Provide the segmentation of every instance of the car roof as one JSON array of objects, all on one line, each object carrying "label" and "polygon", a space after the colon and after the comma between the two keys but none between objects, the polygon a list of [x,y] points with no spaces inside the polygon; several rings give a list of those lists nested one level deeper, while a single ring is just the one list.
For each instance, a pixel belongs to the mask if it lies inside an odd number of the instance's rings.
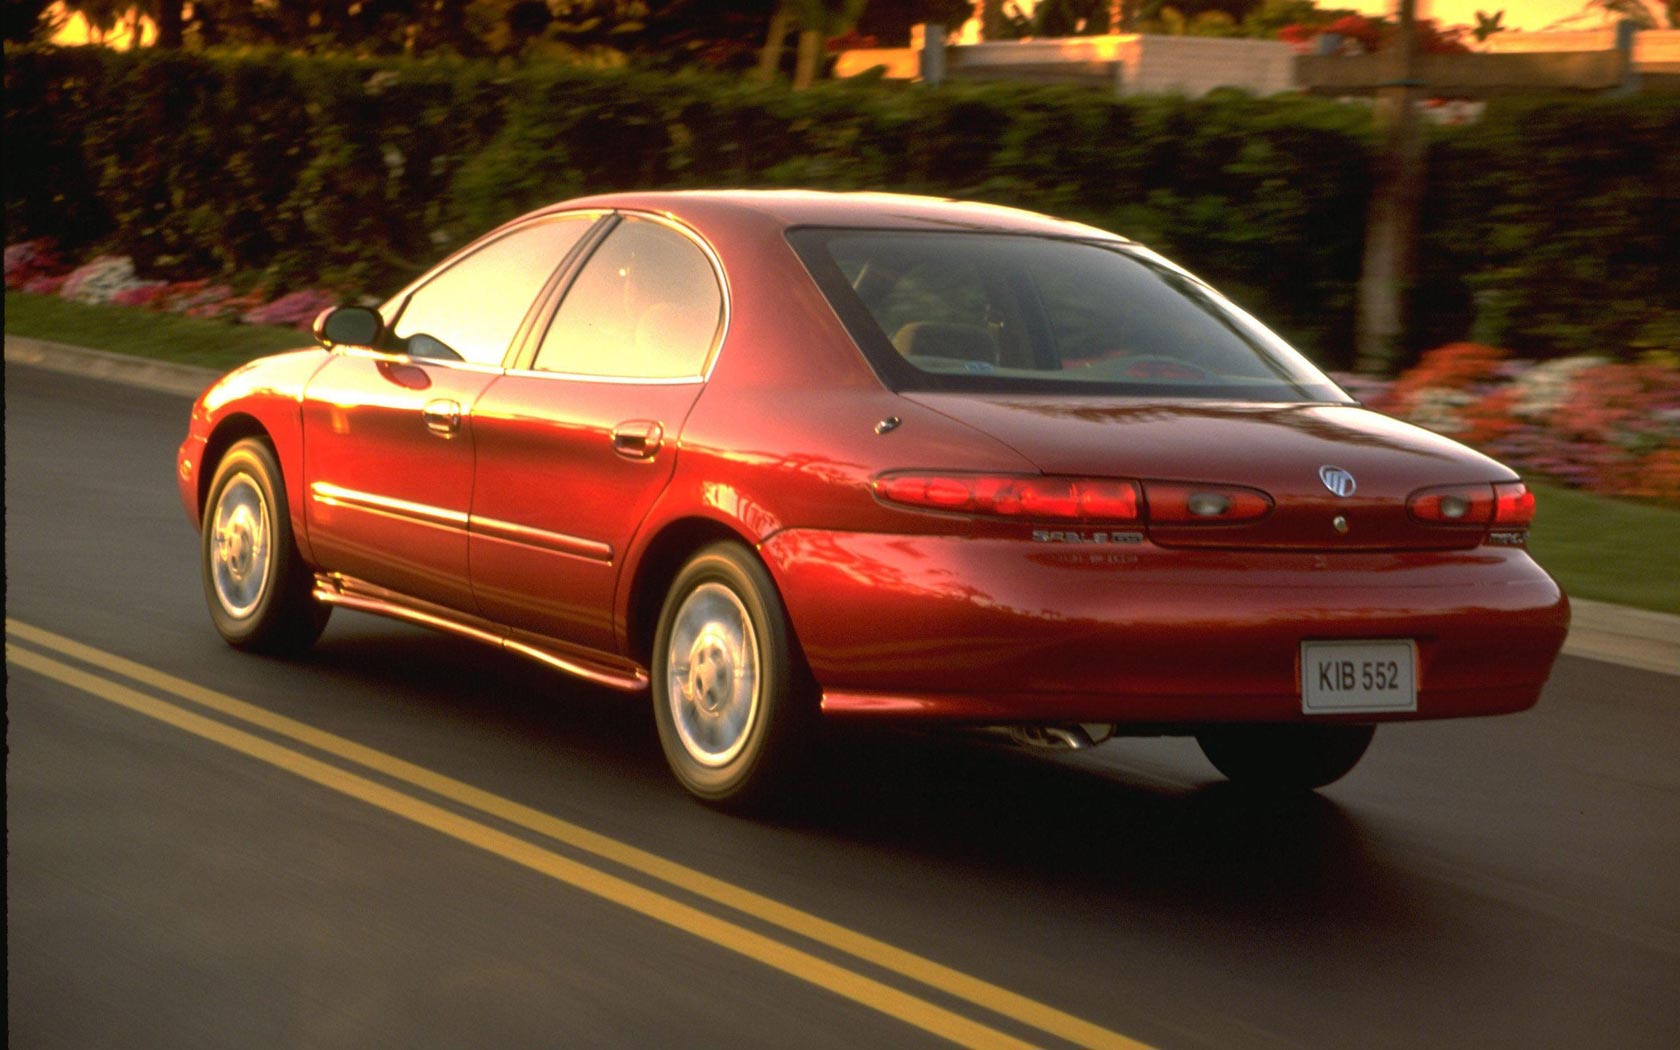
[{"label": "car roof", "polygon": [[833,192],[806,190],[746,190],[734,189],[612,193],[576,199],[545,208],[543,212],[584,209],[618,209],[653,212],[704,225],[709,220],[770,222],[784,229],[803,226],[887,229],[963,230],[1116,240],[1126,239],[1098,228],[1001,205],[904,194],[876,192]]}]

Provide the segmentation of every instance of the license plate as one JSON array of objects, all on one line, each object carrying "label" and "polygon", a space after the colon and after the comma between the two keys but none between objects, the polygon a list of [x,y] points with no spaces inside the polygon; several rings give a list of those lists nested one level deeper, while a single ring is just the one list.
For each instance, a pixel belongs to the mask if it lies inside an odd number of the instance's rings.
[{"label": "license plate", "polygon": [[1415,644],[1411,639],[1390,641],[1312,641],[1301,643],[1302,711],[1308,714],[1416,711]]}]

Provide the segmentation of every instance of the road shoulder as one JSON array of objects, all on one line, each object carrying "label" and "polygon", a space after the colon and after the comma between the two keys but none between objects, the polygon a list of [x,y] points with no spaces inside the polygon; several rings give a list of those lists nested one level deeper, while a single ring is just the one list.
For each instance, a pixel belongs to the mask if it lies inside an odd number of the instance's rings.
[{"label": "road shoulder", "polygon": [[25,364],[53,371],[107,380],[147,389],[195,397],[223,374],[218,370],[79,347],[7,333],[4,338],[4,361],[9,364]]},{"label": "road shoulder", "polygon": [[1571,599],[1572,621],[1564,652],[1569,655],[1604,661],[1680,677],[1680,616],[1583,599]]}]

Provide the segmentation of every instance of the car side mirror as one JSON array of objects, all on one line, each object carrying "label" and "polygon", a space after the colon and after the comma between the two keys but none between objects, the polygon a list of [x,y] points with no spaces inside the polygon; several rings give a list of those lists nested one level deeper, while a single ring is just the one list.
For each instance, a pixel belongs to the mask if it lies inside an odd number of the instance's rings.
[{"label": "car side mirror", "polygon": [[323,311],[317,316],[312,326],[313,335],[321,345],[329,350],[341,345],[358,346],[373,346],[383,329],[383,319],[377,311],[362,306],[336,306]]}]

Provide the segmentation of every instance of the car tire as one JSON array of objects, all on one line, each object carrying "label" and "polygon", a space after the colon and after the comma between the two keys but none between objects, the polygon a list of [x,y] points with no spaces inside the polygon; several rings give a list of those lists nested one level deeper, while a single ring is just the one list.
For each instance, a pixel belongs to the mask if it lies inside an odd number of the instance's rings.
[{"label": "car tire", "polygon": [[217,464],[202,524],[201,559],[205,594],[214,626],[230,645],[243,650],[279,655],[301,652],[314,643],[326,626],[332,608],[313,598],[313,577],[295,545],[282,473],[271,445],[262,438],[247,438],[232,445]]},{"label": "car tire", "polygon": [[1310,790],[1333,783],[1352,770],[1364,754],[1374,734],[1374,725],[1275,725],[1229,726],[1205,730],[1195,738],[1204,754],[1219,771],[1237,785],[1267,790]]},{"label": "car tire", "polygon": [[723,541],[701,550],[687,562],[672,582],[659,619],[653,649],[652,688],[659,739],[671,770],[687,790],[704,801],[735,810],[761,810],[789,800],[796,776],[808,759],[817,716],[817,692],[796,645],[784,606],[765,566],[741,544]]}]

